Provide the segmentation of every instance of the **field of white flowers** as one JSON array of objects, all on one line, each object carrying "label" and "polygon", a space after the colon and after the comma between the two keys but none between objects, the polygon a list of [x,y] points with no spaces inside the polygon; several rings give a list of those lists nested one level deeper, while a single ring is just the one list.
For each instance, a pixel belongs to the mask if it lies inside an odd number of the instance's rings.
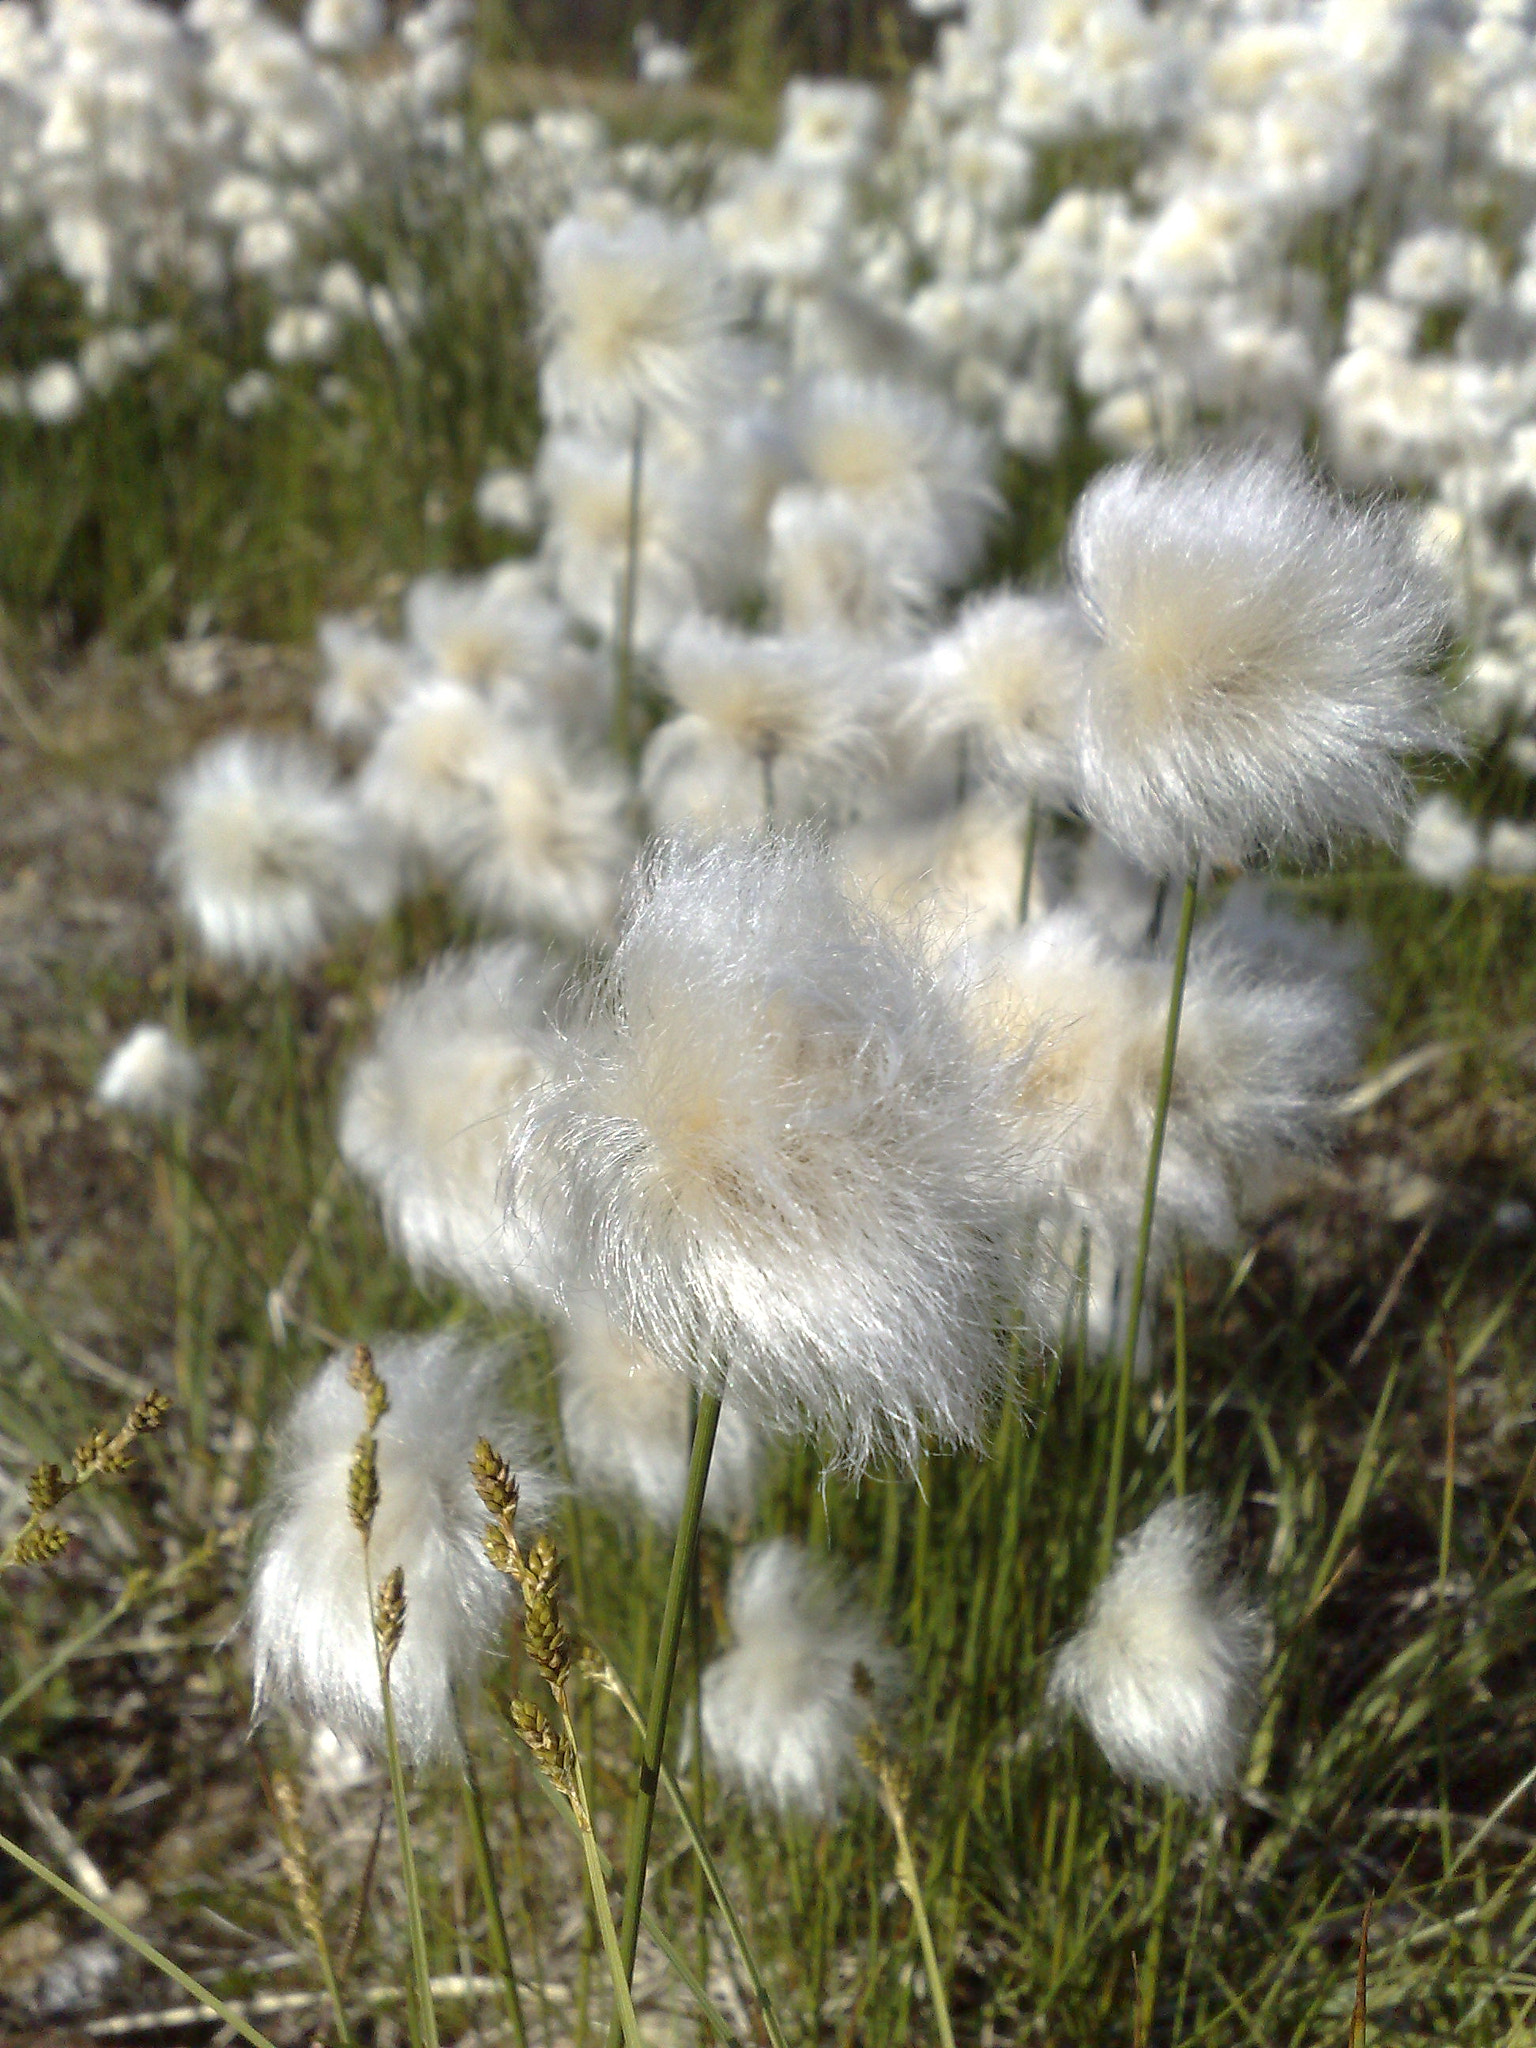
[{"label": "field of white flowers", "polygon": [[1536,1272],[1536,32],[1518,7],[1391,0],[930,0],[852,40],[878,78],[792,76],[772,103],[644,24],[629,89],[532,69],[514,10],[310,0],[296,21],[257,0],[0,0],[0,1834],[0,2039],[388,2043],[1319,2043],[1524,2043],[1535,2003],[1531,1284]]}]

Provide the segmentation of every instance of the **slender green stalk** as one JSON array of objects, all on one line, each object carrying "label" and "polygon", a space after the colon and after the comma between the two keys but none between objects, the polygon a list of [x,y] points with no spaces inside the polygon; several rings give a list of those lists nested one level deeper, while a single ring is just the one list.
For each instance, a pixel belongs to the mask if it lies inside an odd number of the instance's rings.
[{"label": "slender green stalk", "polygon": [[493,1970],[503,1985],[507,2016],[517,2048],[527,2048],[528,2038],[519,1989],[516,1980],[485,1817],[481,1788],[461,1722],[460,1733],[462,1765],[461,1786],[470,1835],[472,1855],[487,1922],[487,1945]]},{"label": "slender green stalk", "polygon": [[641,539],[645,419],[644,408],[637,405],[631,444],[625,554],[621,591],[612,730],[613,746],[624,760],[633,762],[635,752],[633,721],[634,638],[638,593],[640,543]]},{"label": "slender green stalk", "polygon": [[566,1687],[563,1683],[553,1689],[570,1755],[575,1797],[570,1801],[586,1866],[590,1896],[613,1985],[616,2026],[628,2048],[644,2048],[631,1991],[633,1957],[626,1966],[612,1912],[605,1861],[596,1838],[581,1752]]},{"label": "slender green stalk", "polygon": [[[692,1676],[692,1706],[695,1737],[693,1752],[693,1792],[700,1833],[705,1825],[707,1788],[702,1725],[702,1696],[704,1628],[702,1571],[696,1563],[689,1585],[689,1659]],[[695,1860],[694,1902],[697,1938],[697,1967],[701,1982],[708,1983],[710,1955],[709,1896],[707,1877],[700,1862]],[[690,1430],[697,1422],[697,1394],[690,1399]],[[709,2031],[701,2016],[700,2025],[701,2048]]]},{"label": "slender green stalk", "polygon": [[[411,1836],[406,1788],[396,1728],[388,1663],[375,1617],[373,1633],[383,1712],[386,1760],[399,1846],[413,1982],[406,2009],[413,2039],[420,2039],[424,2048],[439,2048],[439,2034],[430,1983],[430,1969],[418,1874]],[[375,1613],[368,1543],[363,1546],[370,1615]]]},{"label": "slender green stalk", "polygon": [[898,1883],[911,1904],[915,1929],[922,1952],[930,1999],[942,2048],[956,2048],[942,1975],[901,1801],[887,1771],[879,1771],[877,1776],[880,1798],[896,1839]]},{"label": "slender green stalk", "polygon": [[1018,917],[1020,925],[1028,921],[1040,826],[1040,804],[1033,794],[1028,800],[1022,838],[1022,859]]},{"label": "slender green stalk", "polygon": [[1175,1383],[1174,1444],[1174,1479],[1176,1496],[1183,1497],[1187,1491],[1188,1389],[1187,1308],[1186,1273],[1182,1245],[1175,1258],[1172,1277],[1174,1318]]},{"label": "slender green stalk", "polygon": [[[665,1759],[659,1765],[659,1780],[683,1827],[699,1867],[728,1930],[757,2001],[772,2048],[787,2048],[780,2022],[744,1926],[728,1894],[717,1863],[704,1836],[701,1824],[702,1808],[697,1818],[677,1777]],[[601,1682],[619,1701],[637,1730],[644,1731],[645,1723],[637,1701],[606,1654]],[[702,1757],[702,1738],[697,1751]]]},{"label": "slender green stalk", "polygon": [[660,1771],[690,1579],[696,1567],[702,1508],[721,1407],[719,1393],[707,1390],[699,1395],[686,1493],[675,1540],[648,1709],[639,1781],[631,1819],[627,1851],[621,1945],[626,1982],[632,1980]]},{"label": "slender green stalk", "polygon": [[1107,1571],[1113,1557],[1118,1522],[1131,1391],[1138,1335],[1145,1298],[1157,1189],[1173,1083],[1179,1029],[1198,891],[1198,864],[1194,862],[1185,880],[1175,949],[1162,1060],[1146,1174],[1136,1256],[1128,1302],[1118,1381],[1101,1543],[1100,1567]]},{"label": "slender green stalk", "polygon": [[107,1906],[90,1898],[6,1836],[0,1833],[0,1850],[70,1903],[102,1925],[109,1933],[170,1979],[253,2048],[275,2048],[270,2039],[252,2026],[234,2009],[145,1940]]}]

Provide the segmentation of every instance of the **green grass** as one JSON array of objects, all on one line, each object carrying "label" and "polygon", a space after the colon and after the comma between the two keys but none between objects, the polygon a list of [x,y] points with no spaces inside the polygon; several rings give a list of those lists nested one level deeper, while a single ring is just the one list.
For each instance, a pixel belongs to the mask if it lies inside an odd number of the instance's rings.
[{"label": "green grass", "polygon": [[[1310,2043],[1344,2038],[1361,1912],[1374,1897],[1370,1998],[1384,2039],[1521,2041],[1536,1972],[1529,1810],[1518,1796],[1536,1699],[1528,1623],[1536,1580],[1527,1507],[1533,1238],[1499,1225],[1498,1204],[1530,1193],[1536,901],[1498,886],[1440,898],[1382,864],[1296,883],[1308,910],[1361,923],[1373,943],[1380,1064],[1429,1041],[1448,1050],[1347,1127],[1337,1169],[1295,1191],[1240,1258],[1190,1262],[1190,1486],[1212,1491],[1277,1632],[1259,1735],[1243,1792],[1220,1814],[1124,1788],[1080,1736],[1042,1717],[1047,1652],[1082,1613],[1098,1550],[1114,1382],[1065,1355],[1033,1368],[1026,1411],[1009,1410],[988,1459],[931,1458],[920,1481],[825,1482],[813,1447],[778,1459],[753,1533],[795,1532],[860,1574],[910,1659],[904,1734],[918,1855],[962,2040]],[[241,1594],[243,1514],[259,1480],[261,1431],[332,1340],[456,1319],[506,1346],[523,1397],[554,1431],[554,1391],[541,1333],[501,1322],[443,1288],[422,1293],[385,1250],[367,1200],[344,1181],[311,1250],[286,1341],[273,1337],[266,1305],[330,1176],[336,1080],[401,956],[401,934],[360,938],[292,991],[191,972],[184,999],[214,1079],[193,1136],[186,1204],[149,1147],[87,1118],[49,1150],[11,1121],[16,1171],[47,1219],[6,1246],[0,1313],[0,1420],[9,1467],[52,1456],[125,1400],[80,1368],[79,1346],[137,1379],[183,1377],[180,1411],[125,1489],[85,1496],[71,1516],[82,1541],[56,1574],[12,1579],[0,1698],[113,1607],[133,1570],[173,1577],[85,1640],[10,1715],[5,1739],[23,1771],[46,1764],[58,1805],[116,1881],[147,1871],[154,1938],[225,1995],[318,1983],[279,1881],[255,1850],[267,1838],[239,1734],[247,1703],[238,1650],[222,1641]],[[931,2033],[887,1831],[872,1803],[823,1829],[756,1818],[712,1787],[707,1828],[794,2041],[901,2042]],[[518,1964],[563,1989],[551,2039],[565,2040],[585,1974],[596,2028],[607,1992],[568,1924],[578,1874],[490,1714],[479,1751],[499,1854],[513,1867],[510,1788],[521,1774],[528,1911],[511,1914]],[[669,1546],[582,1501],[564,1519],[575,1615],[643,1693]],[[82,738],[65,716],[77,700],[33,690],[33,719],[63,750],[29,757],[33,784],[111,804],[154,778],[122,736],[154,729],[150,667],[126,663],[97,677]],[[452,1787],[420,1791],[434,1971],[457,1971],[478,1919]],[[104,1044],[145,1009],[143,981],[93,964],[72,956],[62,999],[79,1023],[52,1098],[79,1103]],[[1134,1392],[1124,1520],[1140,1518],[1174,1485],[1166,1302],[1157,1368]],[[163,1777],[191,1817],[179,1865],[113,1813],[113,1778]],[[696,1887],[678,1828],[662,1810],[651,1903],[690,1955]],[[377,1797],[347,1793],[324,1874],[339,1943]],[[616,1706],[595,1701],[596,1795],[617,1853],[630,1743]],[[386,1870],[354,1964],[354,1986],[400,1982],[401,1924]],[[1423,1225],[1423,1210],[1394,1223],[1391,1189],[1415,1173],[1440,1189],[1429,1235],[1369,1347],[1360,1342]],[[718,1633],[727,1555],[715,1536],[705,1560],[705,1636]],[[1460,1389],[1454,1484],[1443,1475],[1447,1373]],[[443,907],[422,905],[413,957],[454,934]],[[182,973],[167,921],[156,922],[162,1000]],[[218,1844],[227,1825],[257,1868],[241,1879]],[[21,1880],[3,1913],[26,1921],[43,1900]]]},{"label": "green grass", "polygon": [[[544,1334],[412,1279],[388,1253],[367,1198],[334,1172],[334,1094],[387,983],[466,930],[436,901],[346,946],[293,989],[257,987],[188,964],[148,872],[153,789],[202,732],[303,718],[303,660],[239,682],[234,705],[168,697],[144,649],[198,617],[237,635],[304,640],[324,606],[374,600],[423,567],[489,559],[469,498],[489,459],[527,460],[536,431],[522,272],[494,232],[449,235],[426,205],[358,224],[368,274],[423,276],[429,316],[404,361],[359,335],[334,367],[348,393],[327,401],[315,372],[281,373],[275,409],[241,424],[222,405],[229,369],[258,361],[265,311],[253,296],[217,337],[189,315],[176,349],[63,431],[0,422],[0,591],[18,658],[0,774],[10,872],[0,990],[9,1036],[0,1091],[0,1472],[55,1458],[151,1379],[179,1391],[178,1412],[128,1481],[71,1505],[79,1542],[55,1571],[9,1578],[0,1648],[0,1743],[111,1882],[143,1885],[154,1939],[227,1997],[320,1989],[278,1871],[244,1727],[249,1698],[234,1625],[267,1425],[336,1341],[457,1321],[503,1345],[523,1399],[557,1433]],[[902,1735],[917,1854],[962,2043],[1343,2044],[1367,1899],[1373,2038],[1486,2048],[1529,2042],[1536,2000],[1535,1789],[1522,1790],[1536,1717],[1531,1432],[1535,1234],[1508,1205],[1536,1201],[1536,890],[1487,882],[1452,898],[1424,889],[1384,857],[1284,884],[1299,907],[1368,935],[1376,1070],[1427,1044],[1437,1055],[1344,1127],[1335,1164],[1299,1181],[1235,1259],[1189,1262],[1190,1487],[1210,1491],[1276,1637],[1246,1783],[1219,1813],[1128,1789],[1042,1707],[1048,1652],[1082,1614],[1098,1555],[1115,1386],[1074,1356],[1031,1361],[1026,1402],[1001,1416],[989,1458],[933,1457],[919,1479],[824,1480],[814,1446],[777,1459],[753,1534],[795,1533],[857,1573],[909,1659]],[[934,2037],[887,1827],[871,1801],[824,1828],[767,1821],[710,1787],[706,1829],[793,2042],[900,2044]],[[534,2041],[598,2040],[607,2022],[601,1958],[579,1915],[580,1865],[488,1702],[475,1735]],[[666,1576],[667,1541],[582,1501],[563,1518],[572,1614],[642,1694]],[[185,1172],[88,1107],[99,1059],[129,1024],[182,1006],[211,1072]],[[456,1789],[423,1783],[416,1814],[434,1972],[489,1974]],[[1082,441],[1050,473],[1015,464],[991,573],[1029,575],[1050,566],[1091,455]],[[1157,1364],[1133,1392],[1124,1523],[1145,1514],[1175,1486],[1170,1310],[1159,1301]],[[378,1811],[378,1785],[313,1798],[309,1818],[335,1947],[342,1948]],[[400,1891],[386,1843],[348,1981],[364,2042],[406,1970]],[[697,1886],[680,1829],[662,1805],[650,1902],[687,1957],[697,1953]],[[617,1859],[633,1743],[616,1705],[592,1699],[596,1803]],[[35,1880],[0,1871],[0,1944],[53,1910]],[[1458,786],[1502,815],[1529,806],[1524,784],[1496,767],[1466,770]],[[720,1633],[728,1549],[712,1535],[704,1559],[705,1646]],[[150,2011],[175,1996],[137,1970],[111,1991],[112,2009]],[[32,305],[31,360],[67,340],[68,308]],[[286,1335],[274,1334],[267,1296],[305,1247]],[[259,2020],[285,2043],[323,2023],[321,2003]],[[445,2006],[445,2035],[491,2024],[492,2002]],[[646,1950],[641,2014],[658,2041],[656,1958]],[[76,896],[114,904],[116,924],[69,923]],[[101,632],[127,653],[70,654]]]}]

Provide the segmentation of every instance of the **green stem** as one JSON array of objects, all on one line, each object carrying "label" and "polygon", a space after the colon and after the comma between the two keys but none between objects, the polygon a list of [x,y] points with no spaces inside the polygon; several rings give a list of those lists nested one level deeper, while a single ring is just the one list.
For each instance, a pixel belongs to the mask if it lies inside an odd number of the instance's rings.
[{"label": "green stem", "polygon": [[1021,925],[1028,921],[1040,825],[1040,804],[1033,794],[1029,799],[1026,811],[1022,840],[1022,861],[1018,919]]},{"label": "green stem", "polygon": [[411,1837],[406,1789],[398,1741],[389,1672],[377,1626],[368,1544],[363,1545],[366,1588],[382,1699],[386,1760],[399,1844],[413,1979],[412,1994],[407,2003],[408,2024],[414,2042],[419,2038],[426,2048],[440,2048],[417,1869]]},{"label": "green stem", "polygon": [[634,760],[633,705],[634,637],[638,590],[643,480],[645,413],[637,404],[631,447],[625,552],[616,656],[615,698],[613,708],[612,739],[616,751],[627,763]]},{"label": "green stem", "polygon": [[461,1723],[460,1736],[462,1767],[461,1784],[475,1870],[487,1920],[487,1945],[493,1969],[504,1989],[506,2013],[517,2048],[528,2048],[528,2038],[519,1990],[517,1985],[487,1827],[481,1789]]},{"label": "green stem", "polygon": [[1169,1112],[1182,1007],[1198,891],[1199,863],[1192,862],[1183,887],[1179,927],[1175,947],[1162,1061],[1149,1150],[1136,1257],[1128,1303],[1117,1390],[1100,1555],[1101,1570],[1107,1571],[1112,1561],[1118,1524],[1131,1391],[1138,1335],[1145,1298],[1158,1182]]},{"label": "green stem", "polygon": [[[781,2025],[744,1926],[728,1894],[718,1866],[678,1778],[664,1759],[659,1766],[659,1780],[681,1823],[710,1892],[730,1934],[758,2004],[771,2048],[787,2048]],[[612,1691],[637,1729],[643,1732],[645,1724],[638,1704],[606,1654],[602,1682]],[[698,1752],[702,1755],[702,1736],[698,1737]]]},{"label": "green stem", "polygon": [[1188,1391],[1187,1304],[1184,1251],[1181,1245],[1174,1260],[1173,1279],[1175,1373],[1174,1456],[1174,1479],[1176,1496],[1183,1497],[1187,1491]]},{"label": "green stem", "polygon": [[942,2048],[955,2048],[954,2035],[931,1927],[901,1804],[892,1791],[881,1781],[881,1798],[896,1837],[898,1882],[909,1900],[922,1953],[930,1998]]},{"label": "green stem", "polygon": [[236,2011],[145,1940],[107,1906],[93,1900],[1,1833],[0,1850],[70,1903],[102,1925],[113,1936],[170,1979],[253,2048],[275,2048],[270,2039],[252,2026]]},{"label": "green stem", "polygon": [[612,1912],[603,1857],[596,1838],[580,1749],[565,1687],[562,1683],[554,1693],[572,1760],[575,1780],[575,1796],[571,1803],[586,1867],[590,1896],[612,1981],[615,2003],[615,2024],[627,2048],[644,2048],[631,1991],[633,1956],[626,1966]]},{"label": "green stem", "polygon": [[632,1980],[660,1771],[689,1585],[696,1563],[704,1497],[721,1407],[720,1394],[702,1390],[698,1400],[686,1494],[674,1544],[648,1709],[639,1782],[631,1821],[627,1851],[621,1945],[626,1983]]}]

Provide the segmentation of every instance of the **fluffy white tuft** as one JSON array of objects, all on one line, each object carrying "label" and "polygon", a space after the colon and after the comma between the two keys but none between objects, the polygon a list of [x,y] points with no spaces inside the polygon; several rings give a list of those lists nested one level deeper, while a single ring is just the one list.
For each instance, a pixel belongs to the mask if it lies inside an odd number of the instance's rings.
[{"label": "fluffy white tuft", "polygon": [[201,1088],[203,1076],[199,1058],[163,1025],[143,1023],[135,1027],[109,1057],[97,1078],[94,1093],[102,1105],[138,1117],[154,1120],[169,1119],[190,1110]]},{"label": "fluffy white tuft", "polygon": [[549,345],[541,382],[548,417],[629,431],[639,408],[698,413],[718,397],[723,355],[719,346],[732,315],[728,280],[704,230],[642,209],[616,225],[574,214],[557,224],[545,239],[541,268],[545,323]]},{"label": "fluffy white tuft", "polygon": [[598,1289],[615,1321],[671,1366],[730,1392],[775,1427],[826,1424],[851,1469],[887,1450],[910,1461],[926,1429],[949,1441],[974,1441],[1001,1370],[996,1314],[1012,1274],[1007,1244],[1017,1169],[1004,1138],[1000,1101],[1009,1066],[978,1062],[959,1008],[906,942],[844,895],[835,859],[808,839],[763,837],[702,848],[679,838],[659,843],[631,898],[612,960],[564,1044],[556,1078],[532,1109],[518,1141],[513,1203],[537,1216],[561,1190],[547,1223],[568,1248],[574,1284]]},{"label": "fluffy white tuft", "polygon": [[316,720],[325,730],[341,739],[371,739],[420,674],[420,662],[409,647],[385,638],[362,621],[344,616],[322,618],[317,634],[325,671],[315,704]]},{"label": "fluffy white tuft", "polygon": [[1422,880],[1448,888],[1460,888],[1483,863],[1485,850],[1479,825],[1454,798],[1438,792],[1423,799],[1412,814],[1405,840],[1403,857],[1410,870]]},{"label": "fluffy white tuft", "polygon": [[[1328,1106],[1356,1060],[1358,1012],[1347,982],[1333,967],[1287,959],[1280,939],[1267,928],[1219,920],[1198,934],[1186,987],[1156,1210],[1155,1257],[1179,1230],[1198,1243],[1229,1243],[1243,1199],[1283,1155],[1316,1144],[1328,1127]],[[1055,1139],[1043,1155],[1062,1217],[1085,1224],[1115,1262],[1133,1255],[1160,1075],[1171,963],[1118,947],[1079,910],[1066,907],[976,952],[973,997],[981,1020],[1005,1051],[1032,1050],[1015,1106],[1023,1130],[1037,1142],[1043,1130]]]},{"label": "fluffy white tuft", "polygon": [[[880,913],[910,931],[934,960],[941,961],[966,942],[1001,937],[1014,931],[1019,925],[1026,821],[1023,809],[991,797],[973,797],[943,817],[906,822],[860,824],[839,834],[836,844],[853,883]],[[1052,882],[1047,859],[1037,855],[1031,881],[1030,916],[1042,915],[1048,907]]]},{"label": "fluffy white tuft", "polygon": [[701,615],[684,622],[669,639],[661,660],[665,684],[682,715],[661,725],[648,744],[641,785],[658,823],[755,822],[765,817],[796,821],[811,817],[877,767],[881,749],[867,658],[845,639],[828,635],[751,635]]},{"label": "fluffy white tuft", "polygon": [[342,1157],[376,1194],[389,1238],[419,1272],[445,1275],[495,1305],[521,1290],[545,1297],[553,1281],[537,1236],[507,1225],[498,1191],[508,1136],[530,1092],[545,1076],[549,1045],[543,1015],[552,980],[531,946],[510,944],[447,957],[419,981],[394,991],[385,1008],[373,1048],[353,1065],[344,1086],[338,1132]]},{"label": "fluffy white tuft", "polygon": [[929,739],[962,738],[976,747],[979,765],[1013,787],[1063,809],[1075,796],[1075,728],[1089,642],[1076,609],[1063,601],[1004,591],[973,599],[949,630],[935,639],[907,670],[910,722]]},{"label": "fluffy white tuft", "polygon": [[[599,1308],[577,1306],[571,1317],[560,1354],[560,1418],[577,1486],[597,1493],[631,1497],[658,1522],[674,1526],[681,1513],[689,1462],[689,1383],[683,1375],[662,1369],[651,1354],[621,1336]],[[706,1489],[705,1515],[727,1528],[750,1516],[755,1498],[760,1454],[760,1435],[737,1404],[727,1399],[722,1408]]]},{"label": "fluffy white tuft", "polygon": [[856,1743],[875,1715],[888,1710],[900,1688],[901,1664],[873,1617],[861,1609],[799,1545],[779,1538],[742,1553],[733,1573],[728,1605],[734,1646],[707,1667],[700,1682],[704,1748],[720,1774],[738,1783],[749,1797],[783,1811],[826,1817],[835,1811],[844,1785],[857,1768]]},{"label": "fluffy white tuft", "polygon": [[553,731],[533,723],[509,721],[492,733],[487,747],[467,769],[465,799],[444,837],[443,855],[461,897],[481,915],[508,924],[530,924],[576,941],[594,938],[607,927],[617,905],[621,875],[633,852],[626,814],[631,789],[621,770],[594,759],[578,762],[568,757]]},{"label": "fluffy white tuft", "polygon": [[[374,1588],[398,1565],[404,1573],[408,1614],[390,1678],[402,1749],[419,1764],[457,1748],[453,1689],[472,1676],[510,1612],[509,1584],[486,1560],[481,1539],[487,1517],[470,1481],[469,1460],[477,1438],[485,1435],[502,1453],[520,1480],[519,1521],[536,1526],[548,1513],[558,1489],[535,1462],[529,1430],[505,1406],[498,1390],[499,1361],[446,1335],[385,1340],[374,1348],[375,1365],[389,1393],[389,1407],[376,1432],[379,1498],[367,1566]],[[382,1742],[382,1713],[362,1544],[348,1511],[348,1476],[365,1417],[362,1397],[347,1383],[351,1352],[334,1355],[293,1405],[279,1437],[249,1606],[253,1643],[256,1719],[280,1704],[378,1752]]]},{"label": "fluffy white tuft", "polygon": [[393,850],[366,811],[336,781],[330,763],[300,741],[237,732],[206,747],[169,787],[170,829],[161,864],[209,954],[250,968],[295,969],[323,949],[332,931],[355,916],[381,917],[392,903],[399,876]]},{"label": "fluffy white tuft", "polygon": [[1120,1546],[1117,1562],[1094,1596],[1085,1626],[1058,1655],[1049,1685],[1051,1701],[1074,1709],[1086,1722],[1114,1770],[1203,1800],[1219,1797],[1235,1780],[1251,1719],[1254,1689],[1263,1658],[1264,1626],[1260,1613],[1219,1581],[1216,1531],[1210,1503],[1194,1497],[1166,1502]]},{"label": "fluffy white tuft", "polygon": [[1386,508],[1353,511],[1295,465],[1269,454],[1207,459],[1171,471],[1144,460],[1120,465],[1095,480],[1078,504],[1069,544],[1073,575],[1100,647],[1088,669],[1079,739],[1083,802],[1090,815],[1144,866],[1159,872],[1327,843],[1339,833],[1389,831],[1410,794],[1400,755],[1446,743],[1427,672],[1444,631],[1444,602],[1401,520]]}]

